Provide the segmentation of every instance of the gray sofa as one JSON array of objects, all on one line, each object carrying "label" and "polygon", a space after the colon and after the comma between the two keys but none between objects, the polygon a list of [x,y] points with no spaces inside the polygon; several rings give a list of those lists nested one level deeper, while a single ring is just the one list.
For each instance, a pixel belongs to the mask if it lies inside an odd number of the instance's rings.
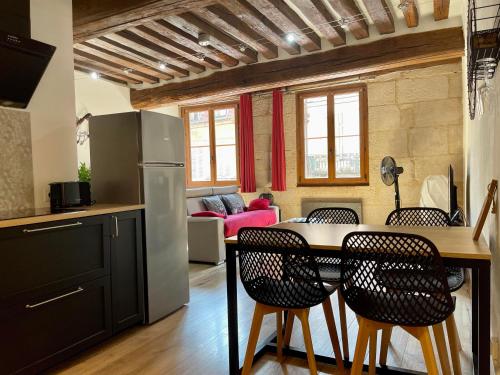
[{"label": "gray sofa", "polygon": [[[207,210],[202,200],[203,197],[215,195],[219,195],[238,193],[239,186],[227,186],[225,187],[212,187],[187,189],[186,193],[187,203],[188,227],[188,237],[189,259],[191,261],[219,264],[225,261],[224,228],[224,219],[215,217],[192,217],[191,214],[193,213]],[[279,211],[278,207],[272,206],[270,208],[274,209],[276,216],[276,220],[279,221]]]}]

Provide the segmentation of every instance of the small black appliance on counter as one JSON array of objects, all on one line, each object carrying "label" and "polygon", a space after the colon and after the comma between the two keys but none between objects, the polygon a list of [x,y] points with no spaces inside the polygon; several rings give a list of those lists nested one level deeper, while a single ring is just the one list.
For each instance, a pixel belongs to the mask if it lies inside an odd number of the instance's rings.
[{"label": "small black appliance on counter", "polygon": [[49,184],[50,188],[50,194],[49,192],[51,210],[60,210],[74,207],[89,206],[92,204],[91,198],[90,185],[88,182],[80,182],[76,181],[74,182],[58,182]]}]

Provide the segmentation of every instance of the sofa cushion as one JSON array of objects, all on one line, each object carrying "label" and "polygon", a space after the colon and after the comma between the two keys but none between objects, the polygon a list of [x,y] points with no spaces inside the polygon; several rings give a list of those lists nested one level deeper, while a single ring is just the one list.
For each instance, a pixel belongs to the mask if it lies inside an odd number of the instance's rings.
[{"label": "sofa cushion", "polygon": [[223,202],[227,212],[231,215],[238,214],[244,212],[245,204],[242,197],[239,194],[235,193],[234,194],[230,194],[222,195],[220,197],[222,201]]},{"label": "sofa cushion", "polygon": [[199,188],[192,188],[186,189],[186,197],[188,198],[201,197],[213,195],[213,188],[211,187],[201,187]]},{"label": "sofa cushion", "polygon": [[237,234],[239,229],[243,227],[263,227],[275,224],[276,222],[276,215],[273,209],[269,209],[265,210],[249,211],[234,215],[229,215],[224,221],[224,234],[226,238],[233,236]]},{"label": "sofa cushion", "polygon": [[207,197],[203,197],[202,200],[208,211],[212,211],[226,216],[227,212],[225,207],[219,196],[209,196]]},{"label": "sofa cushion", "polygon": [[191,214],[192,217],[212,217],[225,218],[226,216],[216,212],[210,211],[199,211],[201,212],[196,212]]},{"label": "sofa cushion", "polygon": [[195,212],[206,211],[207,209],[204,203],[203,202],[201,197],[194,197],[186,199],[187,215],[190,216]]},{"label": "sofa cushion", "polygon": [[255,199],[250,202],[248,207],[248,211],[262,210],[267,209],[269,208],[270,202],[268,199],[260,198],[256,199]]},{"label": "sofa cushion", "polygon": [[230,186],[225,186],[213,187],[213,191],[211,195],[221,195],[230,194],[238,192],[239,188],[240,187],[236,185],[232,185]]}]

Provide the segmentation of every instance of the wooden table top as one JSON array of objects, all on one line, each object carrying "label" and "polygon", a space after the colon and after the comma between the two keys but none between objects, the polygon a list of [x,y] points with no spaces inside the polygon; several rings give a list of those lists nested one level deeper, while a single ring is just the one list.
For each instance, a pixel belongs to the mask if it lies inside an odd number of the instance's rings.
[{"label": "wooden table top", "polygon": [[[318,224],[296,223],[280,223],[272,226],[272,227],[292,230],[302,235],[307,241],[311,248],[320,250],[339,251],[341,248],[343,239],[349,232],[364,231],[372,231],[406,233],[420,235],[432,241],[439,251],[442,257],[466,259],[487,260],[491,260],[491,253],[482,235],[478,241],[473,241],[473,228],[467,227],[403,227],[380,225],[372,225],[362,224],[358,225],[342,224]],[[237,236],[233,236],[225,240],[226,243],[233,244],[237,243]]]}]

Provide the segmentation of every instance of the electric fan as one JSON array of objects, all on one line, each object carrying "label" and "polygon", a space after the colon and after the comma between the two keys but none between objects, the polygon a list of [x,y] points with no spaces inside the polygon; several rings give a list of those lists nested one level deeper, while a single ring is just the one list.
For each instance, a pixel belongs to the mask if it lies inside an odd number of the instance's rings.
[{"label": "electric fan", "polygon": [[398,179],[398,176],[404,172],[403,167],[398,167],[394,159],[394,158],[387,156],[382,159],[380,168],[381,176],[382,181],[388,186],[390,186],[394,184],[395,188],[395,201],[396,209],[400,209],[401,204],[400,199]]}]

